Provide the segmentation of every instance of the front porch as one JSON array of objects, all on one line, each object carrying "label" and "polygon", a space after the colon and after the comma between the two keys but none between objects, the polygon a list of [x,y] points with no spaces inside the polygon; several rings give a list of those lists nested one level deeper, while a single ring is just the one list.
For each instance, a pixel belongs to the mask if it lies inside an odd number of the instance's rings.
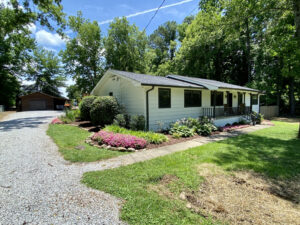
[{"label": "front porch", "polygon": [[207,107],[201,108],[200,112],[200,116],[205,116],[211,118],[234,117],[232,116],[246,116],[250,115],[251,111],[251,107],[249,106],[242,106],[242,105],[238,107],[229,107],[225,106],[221,107]]}]

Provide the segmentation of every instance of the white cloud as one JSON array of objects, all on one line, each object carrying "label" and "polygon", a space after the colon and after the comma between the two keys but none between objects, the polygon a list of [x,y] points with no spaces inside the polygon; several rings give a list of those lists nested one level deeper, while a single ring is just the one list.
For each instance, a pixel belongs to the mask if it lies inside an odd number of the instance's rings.
[{"label": "white cloud", "polygon": [[56,46],[54,47],[60,46],[65,44],[65,42],[57,33],[53,34],[44,30],[40,30],[38,31],[37,31],[35,35],[36,35],[36,40],[38,44],[48,46]]},{"label": "white cloud", "polygon": [[[152,12],[156,11],[159,8],[154,8],[152,9],[146,10],[132,14],[126,16],[124,17],[129,18],[141,15]],[[184,0],[176,3],[175,3],[167,5],[161,7],[160,10],[163,9],[176,6],[179,5],[181,5],[195,0]],[[99,25],[106,24],[114,21],[112,20],[114,19],[109,19],[111,20],[107,20],[99,22]]]},{"label": "white cloud", "polygon": [[33,23],[31,23],[27,25],[28,28],[31,32],[32,33],[34,34],[36,31],[36,25]]}]

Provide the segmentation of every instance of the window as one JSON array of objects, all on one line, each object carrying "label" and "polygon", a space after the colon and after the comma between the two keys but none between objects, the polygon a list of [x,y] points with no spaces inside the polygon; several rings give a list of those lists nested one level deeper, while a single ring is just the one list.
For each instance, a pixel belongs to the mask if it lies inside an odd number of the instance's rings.
[{"label": "window", "polygon": [[158,89],[159,95],[159,108],[171,108],[171,91],[170,89],[160,88]]},{"label": "window", "polygon": [[113,92],[109,92],[109,96],[113,96]]},{"label": "window", "polygon": [[201,91],[191,90],[184,90],[184,107],[201,107]]},{"label": "window", "polygon": [[211,91],[211,106],[215,105],[214,104],[214,94],[216,94],[216,106],[223,106],[223,92],[215,92]]},{"label": "window", "polygon": [[251,99],[252,105],[257,105],[258,103],[258,95],[251,95]]}]

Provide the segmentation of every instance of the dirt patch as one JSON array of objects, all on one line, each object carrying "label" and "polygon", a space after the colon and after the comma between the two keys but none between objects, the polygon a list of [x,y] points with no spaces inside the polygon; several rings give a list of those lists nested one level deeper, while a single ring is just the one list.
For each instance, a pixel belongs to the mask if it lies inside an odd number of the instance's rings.
[{"label": "dirt patch", "polygon": [[6,111],[4,112],[0,112],[0,121],[2,121],[5,117],[9,115],[9,114],[16,113],[16,111]]},{"label": "dirt patch", "polygon": [[197,191],[189,191],[181,192],[178,196],[170,191],[163,181],[158,183],[160,184],[151,187],[151,189],[166,197],[184,201],[187,208],[203,216],[207,217],[211,216],[217,220],[227,222],[233,224],[300,224],[300,177],[289,181],[280,180],[282,181],[267,179],[261,175],[249,172],[236,172],[229,174],[213,164],[202,164],[198,168],[200,176],[206,179],[201,184]]},{"label": "dirt patch", "polygon": [[213,165],[209,164],[203,164],[199,169],[199,175],[204,177],[205,181],[201,185],[198,191],[187,195],[187,199],[192,205],[193,210],[212,216],[220,220],[224,220],[234,224],[300,224],[300,208],[297,202],[299,202],[300,183],[300,179],[287,182],[270,180],[265,178],[258,174],[247,172],[236,172],[231,175],[225,173],[220,169]]}]

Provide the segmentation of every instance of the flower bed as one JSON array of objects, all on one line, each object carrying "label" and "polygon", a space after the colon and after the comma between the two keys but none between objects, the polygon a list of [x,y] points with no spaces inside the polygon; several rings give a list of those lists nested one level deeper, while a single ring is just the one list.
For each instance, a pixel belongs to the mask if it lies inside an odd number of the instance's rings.
[{"label": "flower bed", "polygon": [[129,130],[125,128],[119,126],[113,125],[109,125],[111,126],[107,126],[103,129],[106,131],[115,133],[126,134],[134,136],[145,139],[148,143],[153,144],[160,144],[169,140],[168,139],[165,135],[159,133],[155,133],[150,131],[147,132],[143,131],[137,131]]},{"label": "flower bed", "polygon": [[99,144],[103,144],[108,145],[114,147],[122,147],[127,149],[131,148],[138,149],[142,149],[146,147],[147,143],[145,139],[130,135],[115,133],[102,130],[93,135],[91,139],[98,142]]},{"label": "flower bed", "polygon": [[51,124],[65,124],[58,118],[56,118],[52,120]]},{"label": "flower bed", "polygon": [[220,130],[224,132],[232,131],[232,130],[244,128],[251,126],[247,124],[245,125],[233,125],[221,127]]}]

